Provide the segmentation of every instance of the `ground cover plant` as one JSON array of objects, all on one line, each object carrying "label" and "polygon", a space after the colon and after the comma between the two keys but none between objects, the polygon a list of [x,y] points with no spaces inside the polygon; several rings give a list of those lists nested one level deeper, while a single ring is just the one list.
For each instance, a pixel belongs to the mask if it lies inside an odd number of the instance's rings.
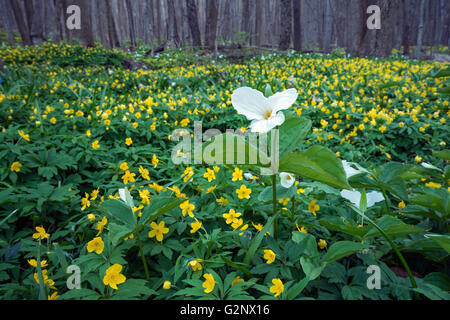
[{"label": "ground cover plant", "polygon": [[[37,47],[0,47],[0,57],[5,64],[0,83],[0,298],[5,299],[448,299],[450,286],[448,262],[450,239],[448,64],[400,58],[360,58],[339,54],[268,54],[231,62],[224,55],[212,58],[181,50],[146,58],[117,50],[48,43]],[[173,157],[182,159],[190,153],[177,147],[184,135],[194,137],[194,122],[201,122],[203,132],[212,129],[248,132],[253,124],[231,98],[241,88],[251,88],[267,98],[288,92],[296,93],[294,100],[277,114],[284,119],[266,130],[279,129],[280,173],[264,176],[257,165],[176,164]],[[139,59],[139,68],[126,68],[124,61]],[[251,146],[238,135],[231,134],[251,154]],[[236,149],[226,149],[224,155],[235,155]],[[202,143],[204,150],[216,138]],[[271,112],[260,119],[272,120]]]}]

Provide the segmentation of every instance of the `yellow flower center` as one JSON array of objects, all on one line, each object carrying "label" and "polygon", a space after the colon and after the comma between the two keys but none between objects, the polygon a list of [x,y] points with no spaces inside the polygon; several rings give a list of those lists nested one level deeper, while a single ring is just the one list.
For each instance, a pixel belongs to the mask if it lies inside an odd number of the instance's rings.
[{"label": "yellow flower center", "polygon": [[270,118],[272,114],[272,110],[266,110],[266,115],[264,117],[265,119],[269,119]]}]

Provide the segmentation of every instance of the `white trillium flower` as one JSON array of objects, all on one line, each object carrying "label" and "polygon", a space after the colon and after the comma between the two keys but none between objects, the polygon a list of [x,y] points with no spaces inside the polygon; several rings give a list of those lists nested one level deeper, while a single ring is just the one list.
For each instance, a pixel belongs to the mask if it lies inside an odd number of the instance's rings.
[{"label": "white trillium flower", "polygon": [[290,89],[277,93],[267,99],[260,91],[247,87],[241,87],[234,91],[231,97],[232,104],[239,114],[246,116],[248,120],[252,120],[250,127],[251,132],[262,133],[268,132],[273,128],[282,124],[285,120],[285,116],[281,111],[289,108],[296,101],[298,94],[296,89]]},{"label": "white trillium flower", "polygon": [[347,179],[351,177],[360,173],[364,173],[364,171],[355,169],[352,167],[351,166],[346,160],[342,160],[342,162],[343,168],[346,174]]},{"label": "white trillium flower", "polygon": [[281,172],[280,175],[280,179],[281,185],[285,188],[289,188],[294,184],[295,180],[295,176],[289,173],[283,172]]},{"label": "white trillium flower", "polygon": [[421,164],[424,168],[431,169],[435,170],[442,171],[441,169],[428,163],[424,162],[421,163]]},{"label": "white trillium flower", "polygon": [[118,192],[121,200],[125,202],[125,203],[127,202],[126,199],[125,193],[125,189],[121,188],[123,189],[119,189]]},{"label": "white trillium flower", "polygon": [[246,172],[242,175],[244,175],[245,180],[249,180],[253,178],[253,175],[251,173],[247,172]]},{"label": "white trillium flower", "polygon": [[[122,188],[118,190],[119,195],[121,200],[125,202],[131,209],[132,207],[133,209],[134,205],[133,199],[131,195],[127,189]],[[127,201],[127,192],[129,196],[129,201]]]},{"label": "white trillium flower", "polygon": [[[352,203],[357,207],[360,208],[361,193],[358,191],[342,190],[340,194],[344,198],[348,200]],[[373,191],[366,194],[367,205],[367,209],[368,208],[372,206],[376,203],[384,200],[383,194],[379,192],[375,191]]]}]

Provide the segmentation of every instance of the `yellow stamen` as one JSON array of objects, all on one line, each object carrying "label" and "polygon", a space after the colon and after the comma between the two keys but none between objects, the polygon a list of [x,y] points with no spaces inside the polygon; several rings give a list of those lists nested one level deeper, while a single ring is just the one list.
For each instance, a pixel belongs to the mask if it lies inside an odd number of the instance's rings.
[{"label": "yellow stamen", "polygon": [[273,110],[266,110],[266,116],[264,116],[265,119],[269,119],[271,117],[272,111]]}]

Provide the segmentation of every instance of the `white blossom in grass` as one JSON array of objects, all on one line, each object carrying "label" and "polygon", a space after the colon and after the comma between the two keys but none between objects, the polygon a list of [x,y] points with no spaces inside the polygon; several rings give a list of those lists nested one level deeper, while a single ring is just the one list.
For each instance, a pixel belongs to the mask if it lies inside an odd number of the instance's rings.
[{"label": "white blossom in grass", "polygon": [[441,169],[428,163],[424,162],[421,163],[421,164],[424,168],[431,169],[439,171],[443,171]]},{"label": "white blossom in grass", "polygon": [[[352,203],[357,207],[360,208],[361,192],[358,191],[342,190],[340,194],[344,198],[348,200]],[[371,207],[372,206],[376,203],[384,200],[383,194],[379,192],[375,191],[373,191],[366,194],[367,204],[367,208]]]},{"label": "white blossom in grass", "polygon": [[121,188],[123,189],[119,189],[118,192],[121,200],[125,202],[125,203],[127,202],[126,199],[125,193],[125,189]]},{"label": "white blossom in grass", "polygon": [[285,188],[289,188],[294,184],[295,180],[295,176],[289,173],[283,172],[281,172],[280,175],[280,179],[281,185]]},{"label": "white blossom in grass", "polygon": [[251,120],[250,128],[251,132],[262,133],[268,132],[273,128],[282,124],[285,120],[285,116],[281,111],[289,108],[296,101],[298,94],[296,89],[290,89],[277,93],[270,97],[266,98],[260,91],[247,87],[241,87],[234,91],[231,97],[231,101],[233,106],[239,114],[246,116],[248,120]]},{"label": "white blossom in grass", "polygon": [[343,168],[346,174],[347,179],[353,176],[364,172],[365,171],[355,169],[352,167],[351,166],[346,160],[342,160],[342,162]]},{"label": "white blossom in grass", "polygon": [[119,195],[121,200],[125,202],[131,209],[132,207],[133,209],[134,205],[133,199],[130,193],[127,189],[123,188],[122,188],[118,190]]},{"label": "white blossom in grass", "polygon": [[250,180],[254,177],[253,174],[249,173],[251,172],[246,172],[242,175],[244,175],[244,179],[246,180]]}]

